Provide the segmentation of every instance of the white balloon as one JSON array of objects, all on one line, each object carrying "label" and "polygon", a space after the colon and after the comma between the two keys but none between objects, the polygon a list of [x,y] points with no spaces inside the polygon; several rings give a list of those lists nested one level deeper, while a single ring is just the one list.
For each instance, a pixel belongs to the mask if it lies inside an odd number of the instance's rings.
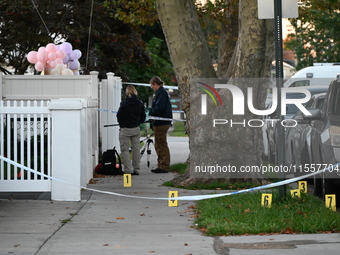
[{"label": "white balloon", "polygon": [[62,70],[61,74],[64,75],[74,75],[72,70],[71,70],[67,68],[67,69]]},{"label": "white balloon", "polygon": [[65,65],[63,64],[57,64],[55,68],[61,71],[64,69],[65,69]]},{"label": "white balloon", "polygon": [[50,75],[60,75],[60,70],[56,68],[55,68],[51,70],[50,71]]}]

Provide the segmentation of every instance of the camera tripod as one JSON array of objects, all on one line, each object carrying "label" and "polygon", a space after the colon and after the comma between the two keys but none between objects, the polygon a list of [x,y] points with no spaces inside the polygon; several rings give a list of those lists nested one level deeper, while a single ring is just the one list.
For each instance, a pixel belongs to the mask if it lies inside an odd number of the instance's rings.
[{"label": "camera tripod", "polygon": [[150,138],[155,134],[148,134],[146,138],[140,141],[140,143],[145,142],[142,148],[140,154],[141,152],[141,160],[145,152],[146,149],[147,152],[147,165],[149,169],[150,163],[150,158],[149,160],[151,153],[151,146],[149,145],[153,144],[153,140]]}]

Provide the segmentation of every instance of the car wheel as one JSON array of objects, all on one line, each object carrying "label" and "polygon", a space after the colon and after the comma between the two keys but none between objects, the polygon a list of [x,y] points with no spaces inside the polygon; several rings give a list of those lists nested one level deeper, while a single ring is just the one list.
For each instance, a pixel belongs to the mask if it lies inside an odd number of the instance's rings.
[{"label": "car wheel", "polygon": [[[336,190],[331,180],[325,177],[325,173],[320,173],[322,174],[315,175],[314,184],[314,194],[318,194],[315,196],[317,196],[323,199],[324,201],[326,193],[327,194],[333,194]],[[323,159],[321,148],[320,147],[319,154],[319,163],[322,164],[323,164],[324,160]],[[320,177],[318,178],[315,177]]]},{"label": "car wheel", "polygon": [[314,189],[313,194],[314,196],[322,198],[323,188],[323,179],[319,178],[321,177],[317,178],[315,175],[314,178]]},{"label": "car wheel", "polygon": [[[316,196],[321,198],[324,199],[325,190],[324,186],[325,187],[324,182],[325,178],[324,177],[324,173],[319,174],[315,175],[314,176],[314,190],[313,194]],[[319,163],[322,164],[323,160],[321,150],[321,148],[319,148],[319,153],[318,158],[315,163]]]}]

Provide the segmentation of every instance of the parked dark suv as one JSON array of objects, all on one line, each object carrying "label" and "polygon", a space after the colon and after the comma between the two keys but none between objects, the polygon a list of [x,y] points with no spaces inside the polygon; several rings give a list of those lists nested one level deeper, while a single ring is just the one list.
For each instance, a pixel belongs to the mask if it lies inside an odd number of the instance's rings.
[{"label": "parked dark suv", "polygon": [[[293,128],[288,128],[286,131],[286,164],[289,165],[304,166],[305,164],[309,164],[312,160],[310,147],[311,141],[311,131],[313,127],[314,122],[306,120],[305,121],[303,113],[300,109],[291,119],[296,121],[296,126]],[[312,108],[316,108],[320,109],[322,108],[326,93],[322,93],[318,94],[315,94],[311,99],[305,106],[307,110]],[[295,175],[301,175],[304,173],[299,172]]]},{"label": "parked dark suv", "polygon": [[[277,164],[277,148],[278,134],[276,126],[278,121],[268,122],[268,120],[273,119],[277,119],[279,118],[275,116],[275,111],[274,113],[268,116],[266,116],[266,129],[263,129],[266,134],[268,141],[268,150],[267,148],[268,154],[268,161],[272,163]],[[312,96],[316,94],[323,93],[327,91],[329,87],[330,86],[308,86],[304,87],[298,87],[304,89],[309,90]],[[285,119],[291,119],[294,115],[299,110],[295,104],[287,104]],[[297,99],[304,98],[305,96],[306,95],[300,92],[288,92],[286,96],[288,100],[289,99]],[[269,103],[268,108],[272,107]]]},{"label": "parked dark suv", "polygon": [[[306,167],[311,171],[319,170],[317,168],[336,164],[340,162],[340,75],[338,75],[336,79],[332,81],[330,85],[324,100],[323,107],[320,109],[309,109],[311,116],[304,116],[304,119],[314,121],[311,133],[311,153],[312,155],[310,165]],[[340,201],[340,167],[337,167],[328,171],[323,174],[318,174],[314,180],[314,191],[315,195],[321,196],[323,199],[325,194],[336,194],[337,198],[337,201]]]}]

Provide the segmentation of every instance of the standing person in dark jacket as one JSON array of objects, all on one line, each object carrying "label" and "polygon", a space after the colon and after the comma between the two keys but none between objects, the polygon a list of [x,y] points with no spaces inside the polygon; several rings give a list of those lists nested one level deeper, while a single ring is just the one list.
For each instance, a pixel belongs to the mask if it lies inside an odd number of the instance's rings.
[{"label": "standing person in dark jacket", "polygon": [[[167,142],[167,132],[171,125],[171,121],[155,120],[153,124],[153,128],[155,137],[155,149],[158,157],[157,161],[158,165],[156,169],[150,170],[154,173],[168,173],[170,165],[170,153]],[[149,110],[149,115],[152,116],[172,119],[172,110],[169,93],[163,88],[164,82],[158,77],[153,77],[150,81],[151,88],[155,91],[155,95],[153,99],[152,106]]]},{"label": "standing person in dark jacket", "polygon": [[[143,104],[137,96],[137,92],[134,86],[128,85],[126,89],[126,99],[122,101],[118,110],[117,115],[117,119],[120,127],[119,138],[123,162],[124,162],[124,173],[129,174],[139,175],[140,165],[140,124],[144,122],[146,117],[145,108]],[[132,165],[130,159],[129,148],[131,142],[132,154]]]}]

